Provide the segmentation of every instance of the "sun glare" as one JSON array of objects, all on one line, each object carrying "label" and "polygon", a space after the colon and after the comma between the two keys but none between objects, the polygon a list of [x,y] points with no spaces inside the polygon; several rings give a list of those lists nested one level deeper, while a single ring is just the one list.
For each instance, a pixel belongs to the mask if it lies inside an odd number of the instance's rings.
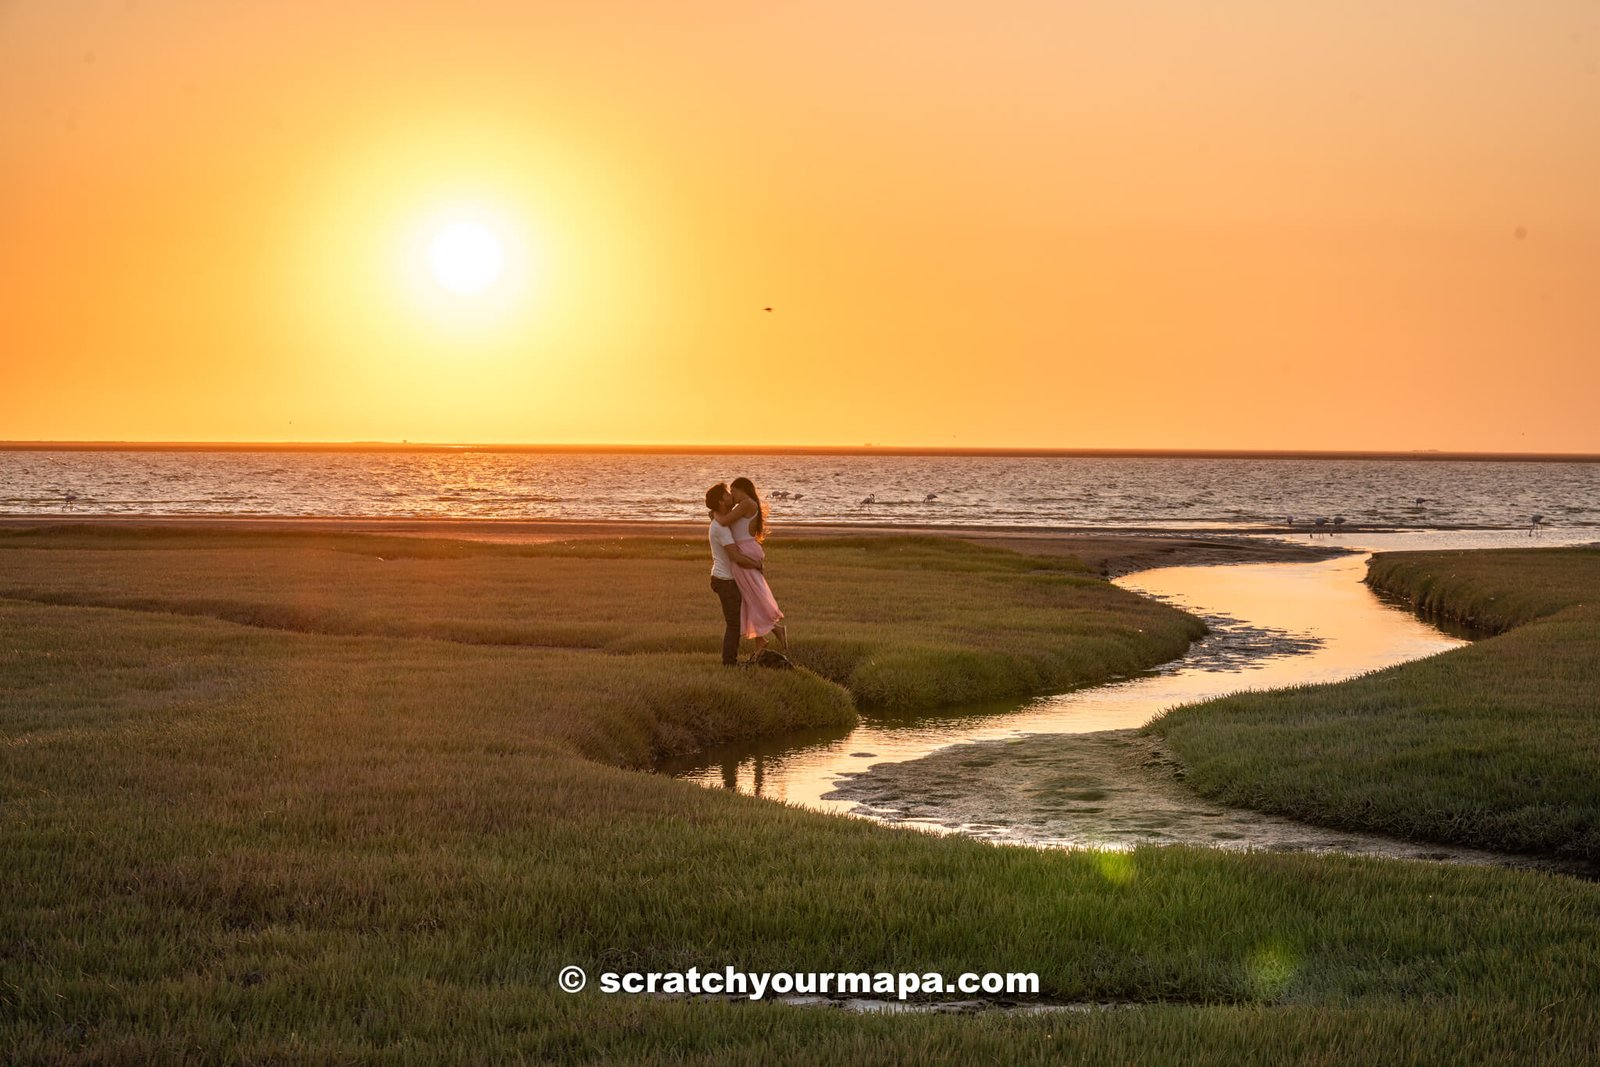
[{"label": "sun glare", "polygon": [[481,223],[466,221],[446,225],[430,241],[427,252],[428,265],[434,280],[442,287],[454,293],[468,295],[484,291],[499,281],[505,270],[506,254],[504,243],[494,232]]},{"label": "sun glare", "polygon": [[[509,197],[419,195],[409,191],[370,211],[373,257],[366,265],[379,268],[376,273],[349,266],[340,270],[363,275],[387,289],[384,313],[367,319],[364,326],[350,313],[359,304],[337,298],[329,302],[330,312],[353,329],[394,328],[407,343],[423,344],[423,339],[493,343],[510,338],[534,322],[539,306],[547,251],[539,233]],[[421,335],[411,332],[420,323],[432,327]]]}]

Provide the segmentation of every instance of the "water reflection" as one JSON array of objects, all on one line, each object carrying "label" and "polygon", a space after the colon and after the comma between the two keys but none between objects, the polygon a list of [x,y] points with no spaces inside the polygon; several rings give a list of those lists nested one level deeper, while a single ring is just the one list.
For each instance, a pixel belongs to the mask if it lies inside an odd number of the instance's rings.
[{"label": "water reflection", "polygon": [[1281,526],[1289,514],[1305,525],[1320,516],[1348,516],[1351,527],[1522,527],[1538,512],[1557,528],[1600,526],[1599,463],[1284,458],[769,455],[742,458],[648,453],[586,454],[462,449],[439,451],[0,451],[0,513],[20,515],[220,515],[536,518],[594,521],[599,500],[609,518],[640,521],[701,519],[704,487],[744,466],[767,489],[781,522],[1247,530]]}]

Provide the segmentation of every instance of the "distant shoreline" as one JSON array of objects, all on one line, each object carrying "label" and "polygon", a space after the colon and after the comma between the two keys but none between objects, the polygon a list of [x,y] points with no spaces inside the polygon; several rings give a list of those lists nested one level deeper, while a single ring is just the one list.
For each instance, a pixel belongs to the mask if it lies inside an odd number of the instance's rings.
[{"label": "distant shoreline", "polygon": [[[574,537],[683,536],[704,537],[705,519],[581,519],[522,516],[284,515],[216,513],[106,513],[63,511],[55,513],[0,513],[0,529],[48,527],[66,524],[115,527],[132,526],[211,529],[233,528],[280,529],[321,532],[368,532],[434,536],[479,535],[488,539],[541,540]],[[1322,533],[1331,536],[1337,531],[1304,523],[1293,527],[1277,525],[1200,525],[1190,526],[1079,524],[1062,525],[1016,524],[894,523],[872,520],[857,522],[837,520],[816,522],[786,521],[780,526],[785,535],[819,537],[872,535],[905,536],[921,535],[1050,540],[1090,537],[1277,539]],[[1402,533],[1419,531],[1387,523],[1339,528],[1337,533]],[[1497,526],[1456,526],[1427,528],[1491,532],[1518,528]]]},{"label": "distant shoreline", "polygon": [[[122,527],[133,526],[204,529],[285,529],[316,532],[365,532],[430,536],[483,535],[493,539],[536,540],[581,537],[678,536],[705,538],[706,520],[576,519],[524,517],[452,516],[290,515],[90,513],[64,511],[50,514],[0,513],[0,530],[69,525]],[[780,528],[787,535],[818,537],[870,535],[902,536],[933,535],[1051,539],[1087,536],[1184,537],[1275,537],[1309,533],[1312,528],[1164,527],[1154,525],[1121,527],[1091,525],[1057,526],[1015,524],[971,525],[832,521],[811,523],[785,521]]]},{"label": "distant shoreline", "polygon": [[[1301,543],[1270,532],[1253,536],[1238,531],[1120,530],[1107,528],[977,527],[821,524],[809,525],[784,524],[782,535],[799,540],[923,536],[945,537],[1036,555],[1071,555],[1106,578],[1154,567],[1187,564],[1319,560],[1353,551],[1334,542]],[[468,541],[508,545],[584,540],[618,540],[642,537],[664,537],[704,544],[705,522],[615,520],[601,521],[460,518],[402,519],[383,517],[360,518],[84,516],[0,516],[0,534],[59,532],[74,527],[114,534],[140,530],[160,536],[163,530],[191,534],[354,534]]]},{"label": "distant shoreline", "polygon": [[0,451],[402,453],[577,454],[871,456],[1010,458],[1142,458],[1271,460],[1275,459],[1412,461],[1600,463],[1600,453],[1546,453],[1424,450],[1288,450],[1085,448],[964,448],[904,446],[696,445],[619,445],[503,444],[380,442],[172,442],[148,441],[0,441]]}]

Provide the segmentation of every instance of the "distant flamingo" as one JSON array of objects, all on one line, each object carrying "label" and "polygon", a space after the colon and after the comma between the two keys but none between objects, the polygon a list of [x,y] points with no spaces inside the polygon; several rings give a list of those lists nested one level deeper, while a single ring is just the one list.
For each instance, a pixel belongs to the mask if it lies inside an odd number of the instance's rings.
[{"label": "distant flamingo", "polygon": [[1544,515],[1536,513],[1530,516],[1529,535],[1533,536],[1534,532],[1538,529],[1544,520]]},{"label": "distant flamingo", "polygon": [[63,506],[64,509],[71,509],[75,501],[79,499],[79,495],[70,491],[64,493]]},{"label": "distant flamingo", "polygon": [[932,502],[938,499],[939,494],[935,493],[926,494],[924,502]]},{"label": "distant flamingo", "polygon": [[876,499],[875,494],[870,494],[861,500],[861,505],[870,505],[876,503]]}]

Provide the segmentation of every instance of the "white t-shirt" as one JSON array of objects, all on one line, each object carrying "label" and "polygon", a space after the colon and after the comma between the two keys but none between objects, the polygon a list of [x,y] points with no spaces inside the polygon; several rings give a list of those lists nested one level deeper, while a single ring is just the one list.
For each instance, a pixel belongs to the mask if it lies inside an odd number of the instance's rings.
[{"label": "white t-shirt", "polygon": [[710,523],[709,539],[712,556],[712,567],[711,574],[712,578],[733,579],[732,564],[725,549],[736,541],[732,529],[713,519]]}]

